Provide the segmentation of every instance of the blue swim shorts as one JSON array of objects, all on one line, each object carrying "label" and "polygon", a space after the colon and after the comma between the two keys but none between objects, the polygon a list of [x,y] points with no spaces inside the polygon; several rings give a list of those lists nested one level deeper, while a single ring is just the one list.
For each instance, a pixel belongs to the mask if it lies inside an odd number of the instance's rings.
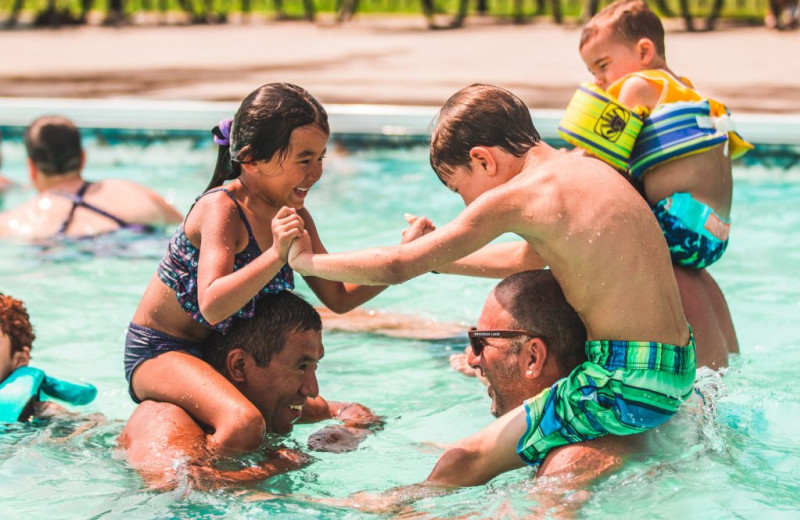
[{"label": "blue swim shorts", "polygon": [[178,350],[186,352],[197,357],[202,357],[201,344],[190,340],[175,337],[159,331],[130,322],[126,338],[124,359],[125,367],[125,375],[129,385],[129,394],[136,404],[140,402],[130,385],[132,375],[135,369],[143,362],[164,353]]},{"label": "blue swim shorts", "polygon": [[696,355],[694,338],[691,334],[687,346],[675,346],[656,342],[638,341],[588,341],[585,346],[588,360],[572,371],[568,376],[524,403],[528,428],[518,442],[517,451],[525,463],[532,465],[540,463],[551,449],[607,435],[626,435],[639,433],[663,424],[675,414],[678,408],[692,393],[696,372]]},{"label": "blue swim shorts", "polygon": [[694,199],[691,194],[679,192],[658,202],[653,211],[660,225],[668,244],[673,264],[699,269],[708,267],[719,259],[727,248],[730,222],[722,218],[709,206]]}]

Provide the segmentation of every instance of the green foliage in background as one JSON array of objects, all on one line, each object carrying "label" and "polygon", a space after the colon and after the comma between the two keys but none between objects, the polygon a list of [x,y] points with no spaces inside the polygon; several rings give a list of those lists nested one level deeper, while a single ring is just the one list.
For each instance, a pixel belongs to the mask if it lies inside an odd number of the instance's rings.
[{"label": "green foliage in background", "polygon": [[[197,13],[204,13],[208,5],[216,13],[242,12],[247,4],[252,12],[271,16],[276,12],[274,0],[182,0]],[[420,0],[360,0],[358,14],[392,14],[421,15]],[[761,21],[768,8],[768,0],[726,0],[722,13],[722,18]],[[129,14],[141,11],[156,12],[172,11],[179,12],[184,9],[178,0],[122,0],[125,12]],[[486,0],[489,9],[488,16],[506,19],[512,17],[515,7],[515,0]],[[578,20],[583,9],[583,0],[562,0],[561,7],[565,19]],[[537,0],[523,0],[523,10],[525,17],[539,16],[550,17],[549,0],[541,3],[545,6],[543,12],[539,12]],[[688,0],[693,15],[701,19],[709,13],[713,0]],[[290,17],[300,18],[304,13],[302,0],[283,0],[284,12]],[[341,0],[313,0],[318,13],[333,13],[337,11]],[[58,9],[67,9],[76,16],[80,13],[82,0],[54,0]],[[459,0],[435,0],[437,10],[443,13],[453,13],[458,9]],[[38,12],[47,9],[49,0],[25,0],[24,11]],[[15,0],[0,0],[0,18],[4,18]],[[108,0],[94,0],[92,10],[107,12]],[[680,11],[679,0],[668,0],[668,4],[677,16]],[[476,15],[477,0],[469,0],[471,17]],[[601,2],[601,8],[609,2]]]}]

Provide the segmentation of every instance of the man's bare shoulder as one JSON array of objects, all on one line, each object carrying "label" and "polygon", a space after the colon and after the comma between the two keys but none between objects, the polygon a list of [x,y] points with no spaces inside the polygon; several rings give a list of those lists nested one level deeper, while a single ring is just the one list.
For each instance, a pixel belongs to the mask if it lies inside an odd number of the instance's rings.
[{"label": "man's bare shoulder", "polygon": [[119,446],[126,451],[126,459],[135,468],[147,467],[155,461],[169,461],[185,457],[193,458],[201,454],[206,442],[205,433],[202,429],[182,408],[169,403],[144,401],[133,412],[119,438]]},{"label": "man's bare shoulder", "polygon": [[107,179],[95,183],[98,187],[98,195],[103,202],[114,205],[118,216],[126,220],[148,224],[179,223],[183,218],[182,214],[157,192],[146,186],[132,181],[121,179]]},{"label": "man's bare shoulder", "polygon": [[640,450],[640,439],[636,436],[621,437],[617,436],[608,436],[592,440],[565,446],[552,450],[547,456],[537,472],[537,476],[542,477],[548,476],[553,477],[569,476],[571,482],[577,486],[602,476],[618,468],[623,464],[625,457]]},{"label": "man's bare shoulder", "polygon": [[106,179],[94,183],[98,188],[97,194],[104,199],[115,200],[123,197],[127,202],[136,198],[139,205],[144,199],[154,204],[164,203],[163,197],[156,191],[144,185],[129,180],[121,179]]}]

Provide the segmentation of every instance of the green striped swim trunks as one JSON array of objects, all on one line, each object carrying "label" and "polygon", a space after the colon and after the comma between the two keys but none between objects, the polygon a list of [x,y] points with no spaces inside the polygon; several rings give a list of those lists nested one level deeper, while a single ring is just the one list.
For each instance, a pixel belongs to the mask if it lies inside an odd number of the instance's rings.
[{"label": "green striped swim trunks", "polygon": [[662,424],[675,414],[680,404],[691,395],[696,373],[695,341],[691,331],[688,346],[680,347],[655,342],[591,341],[586,343],[587,362],[582,363],[565,378],[524,403],[528,426],[517,447],[517,452],[526,463],[533,465],[541,462],[549,450],[564,445],[588,440],[609,434],[628,435],[642,432]]}]

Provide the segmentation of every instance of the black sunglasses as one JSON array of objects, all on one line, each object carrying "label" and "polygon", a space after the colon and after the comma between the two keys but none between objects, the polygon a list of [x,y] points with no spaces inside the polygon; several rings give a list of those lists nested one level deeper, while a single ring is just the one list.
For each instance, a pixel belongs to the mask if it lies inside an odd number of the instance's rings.
[{"label": "black sunglasses", "polygon": [[473,352],[476,357],[481,355],[487,344],[487,338],[495,338],[508,339],[524,335],[533,338],[544,338],[543,336],[534,332],[526,330],[478,330],[472,327],[468,332],[469,341]]}]

